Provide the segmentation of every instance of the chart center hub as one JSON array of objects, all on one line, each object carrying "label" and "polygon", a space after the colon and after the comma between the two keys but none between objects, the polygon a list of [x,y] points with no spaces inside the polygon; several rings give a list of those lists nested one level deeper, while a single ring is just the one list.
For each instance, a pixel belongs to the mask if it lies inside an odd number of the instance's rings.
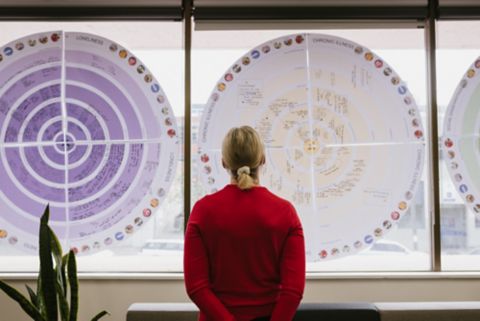
[{"label": "chart center hub", "polygon": [[56,141],[55,147],[58,152],[63,153],[67,152],[68,153],[72,152],[75,148],[76,147],[75,138],[69,133],[65,134],[61,133],[58,133],[55,138],[55,143]]},{"label": "chart center hub", "polygon": [[316,154],[322,147],[321,145],[322,145],[319,141],[312,139],[306,139],[304,143],[304,150],[307,154],[312,155]]}]

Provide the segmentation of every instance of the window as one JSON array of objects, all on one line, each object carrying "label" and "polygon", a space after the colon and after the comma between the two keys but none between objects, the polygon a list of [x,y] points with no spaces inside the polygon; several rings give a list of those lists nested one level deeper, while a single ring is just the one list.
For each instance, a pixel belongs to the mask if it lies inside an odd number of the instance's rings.
[{"label": "window", "polygon": [[[478,236],[477,216],[475,212],[477,201],[472,199],[477,196],[478,185],[480,181],[475,170],[478,165],[478,132],[472,130],[469,124],[469,119],[475,122],[478,116],[471,112],[478,109],[476,104],[474,108],[469,107],[475,98],[476,88],[476,76],[471,74],[476,72],[476,66],[471,67],[480,55],[480,46],[475,31],[479,25],[479,21],[446,21],[438,23],[438,48],[437,52],[438,94],[438,117],[440,144],[440,172],[442,265],[444,270],[478,270],[480,259],[477,252],[480,245],[480,240]],[[458,37],[459,33],[465,36]]]},{"label": "window", "polygon": [[[132,222],[121,227],[114,227],[120,230],[110,237],[101,236],[89,237],[89,233],[102,230],[118,214],[89,223],[91,228],[84,225],[76,238],[94,241],[82,246],[65,243],[66,248],[75,246],[78,252],[96,252],[89,255],[80,255],[78,259],[79,272],[163,271],[181,270],[183,230],[183,165],[184,65],[182,22],[85,22],[79,23],[1,22],[0,27],[5,31],[0,36],[1,46],[28,35],[58,30],[57,36],[45,40],[61,42],[61,34],[70,39],[65,45],[66,69],[65,101],[67,105],[66,120],[68,128],[67,140],[71,132],[70,121],[78,131],[71,134],[75,144],[60,138],[68,148],[90,150],[90,156],[84,159],[70,159],[72,154],[68,154],[69,173],[68,186],[69,214],[75,213],[73,203],[97,185],[73,187],[77,175],[99,182],[108,181],[109,177],[107,171],[92,169],[118,162],[121,168],[128,168],[121,177],[115,176],[118,180],[106,186],[121,186],[122,195],[114,189],[101,195],[125,200],[128,196],[131,202],[122,205],[126,207],[133,205],[138,214],[129,214]],[[148,121],[138,127],[138,131],[146,134],[133,134],[128,130],[129,136],[114,135],[133,123],[136,116],[122,117],[123,106],[118,100],[106,105],[92,100],[95,92],[107,102],[109,94],[98,81],[96,87],[81,87],[89,92],[90,101],[84,104],[72,102],[75,86],[83,79],[70,80],[69,72],[73,78],[75,44],[73,39],[85,42],[85,47],[91,42],[113,41],[110,50],[115,59],[124,59],[127,68],[132,68],[133,77],[138,76],[151,86],[151,96],[156,95],[156,110],[151,111],[164,123],[152,126]],[[5,238],[0,239],[1,271],[31,271],[37,268],[35,251],[27,252],[17,249],[25,239],[15,236],[15,231],[4,229]],[[121,69],[106,70],[116,76],[108,79],[119,88],[127,85],[122,91],[128,96],[131,85],[123,75]],[[96,68],[114,68],[101,63],[102,55],[85,57],[92,68],[82,67],[77,70],[92,70],[92,78]],[[64,217],[55,215],[54,209],[50,220],[63,242],[66,231],[62,224]],[[165,142],[170,138],[159,130],[169,127],[175,130],[175,121],[179,132],[171,134],[179,143]],[[161,176],[171,185],[168,192],[155,189]],[[133,195],[130,186],[136,186],[149,195],[157,195],[146,201],[145,195]],[[21,54],[22,46],[33,46],[37,44],[33,38],[32,42],[18,44],[12,55]],[[8,154],[23,147],[5,144],[0,147]],[[161,252],[149,253],[148,249],[155,245],[162,245],[168,253]],[[82,110],[75,114],[76,103],[97,116],[91,117]],[[170,155],[169,163],[157,165],[162,155]],[[78,161],[93,163],[96,158],[98,163],[77,167],[73,166]],[[138,107],[139,113],[150,113],[148,105]],[[41,149],[41,142],[33,140],[31,149]],[[79,168],[83,171],[91,171],[88,177],[74,172]],[[133,172],[135,167],[141,169],[129,180],[124,177]],[[97,139],[96,133],[103,131],[109,135]],[[101,156],[101,150],[110,150],[110,156]],[[116,113],[108,113],[109,107],[117,106]],[[71,233],[79,226],[78,221],[72,224]],[[143,201],[149,204],[143,211],[140,207]],[[123,118],[123,126],[113,121]],[[118,246],[106,246],[109,242],[118,243]],[[177,151],[178,165],[175,160],[173,151]],[[80,221],[85,217],[79,216],[75,218]],[[62,47],[58,45],[58,52],[62,52]],[[128,165],[122,165],[124,161],[128,161]],[[171,119],[173,110],[175,119]],[[10,55],[6,50],[3,55]],[[171,107],[170,111],[165,96]],[[86,134],[80,138],[81,132]]]},{"label": "window", "polygon": [[[346,39],[371,50],[391,66],[405,82],[418,106],[419,113],[418,117],[425,123],[425,107],[426,103],[424,33],[423,29],[360,29],[338,30],[333,29],[277,30],[262,29],[262,24],[258,29],[238,30],[196,30],[193,35],[192,68],[192,135],[200,135],[200,141],[205,139],[205,131],[209,130],[214,133],[213,137],[217,140],[225,134],[226,129],[222,127],[231,117],[247,119],[241,115],[242,102],[220,96],[218,100],[225,99],[231,104],[237,104],[239,112],[226,112],[218,119],[212,116],[208,128],[200,123],[207,101],[210,105],[218,92],[223,90],[222,85],[230,86],[228,76],[238,77],[234,65],[239,58],[248,56],[254,64],[255,49],[262,50],[261,43],[273,42],[270,50],[274,50],[274,39],[290,35],[300,35],[304,33],[318,33]],[[360,252],[356,255],[346,255],[342,258],[330,260],[322,260],[323,253],[315,243],[320,241],[321,237],[309,230],[312,225],[322,225],[321,221],[312,220],[302,208],[302,200],[289,198],[295,203],[307,232],[307,251],[311,247],[308,271],[368,271],[391,270],[430,270],[430,221],[425,199],[429,190],[425,186],[427,165],[425,161],[423,175],[419,181],[415,196],[410,194],[411,202],[408,210],[398,224],[392,224],[391,231],[369,250]],[[192,138],[192,157],[197,154],[197,159],[192,161],[192,201],[217,188],[216,180],[227,181],[218,162],[218,152],[212,147],[212,153],[208,154],[204,147],[195,145],[195,139]],[[262,102],[264,93],[248,86],[249,94],[241,95],[243,87],[237,86],[238,98],[249,102],[245,103],[255,104],[255,100],[268,105],[268,101],[278,101],[278,97],[273,94]],[[269,79],[261,74],[267,69],[259,70],[257,75],[251,71],[248,79],[242,78],[242,82],[253,84],[257,81],[281,81],[282,74],[270,65],[273,76]],[[346,232],[358,233],[353,226],[347,226],[330,230],[326,229],[319,233],[331,233],[331,241],[343,237]],[[228,106],[219,104],[207,110],[208,115]],[[333,220],[339,209],[322,212]],[[268,175],[269,181],[263,183],[268,186],[276,185]],[[360,208],[356,208],[357,216],[365,215]],[[349,202],[349,197],[340,198],[338,202]],[[255,118],[257,112],[252,109],[249,115]],[[363,247],[369,247],[367,235]],[[336,254],[334,248],[325,255]],[[372,194],[372,200],[382,196]],[[386,222],[386,229],[390,229],[390,222]],[[298,173],[308,178],[311,174]],[[237,65],[245,69],[240,60]],[[218,175],[209,174],[216,171]],[[388,212],[387,205],[383,211]]]}]

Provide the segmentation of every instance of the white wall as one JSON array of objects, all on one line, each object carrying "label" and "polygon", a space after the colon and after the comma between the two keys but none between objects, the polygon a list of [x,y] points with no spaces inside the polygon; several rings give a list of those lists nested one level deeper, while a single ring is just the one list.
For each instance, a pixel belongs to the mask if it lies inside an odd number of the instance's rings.
[{"label": "white wall", "polygon": [[[323,277],[308,280],[303,302],[334,302],[357,301],[379,302],[398,301],[480,301],[480,275],[464,276],[443,274],[442,278],[428,274],[422,276],[406,277],[362,277],[340,278]],[[112,314],[102,320],[121,321],[126,320],[126,312],[130,304],[136,302],[186,302],[188,299],[184,292],[183,280],[178,277],[167,279],[124,279],[81,279],[80,284],[80,310],[79,321],[89,321],[93,315],[103,309],[107,310]],[[30,321],[19,308],[17,304],[8,299],[4,294],[0,292],[0,321]],[[12,285],[23,290],[26,282],[33,287],[33,282],[29,280],[11,279],[7,281]]]}]

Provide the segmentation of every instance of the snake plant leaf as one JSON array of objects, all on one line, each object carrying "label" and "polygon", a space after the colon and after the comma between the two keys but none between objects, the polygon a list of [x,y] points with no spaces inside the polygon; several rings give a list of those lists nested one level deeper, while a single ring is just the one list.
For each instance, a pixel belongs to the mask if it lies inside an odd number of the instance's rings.
[{"label": "snake plant leaf", "polygon": [[40,220],[39,243],[40,267],[40,274],[39,276],[42,280],[42,290],[40,294],[43,298],[45,303],[45,310],[46,314],[45,316],[48,321],[58,321],[57,300],[57,295],[55,286],[56,278],[56,274],[53,267],[52,248],[51,243],[52,243],[50,231],[48,226],[49,212],[49,206],[48,204]]},{"label": "snake plant leaf", "polygon": [[[69,317],[70,315],[68,302],[66,297],[64,294],[64,286],[65,285],[61,284],[61,279],[57,279],[56,283],[56,287],[59,301],[59,305],[60,315],[62,321],[69,321]],[[57,269],[61,269],[61,266],[58,266]]]},{"label": "snake plant leaf", "polygon": [[69,254],[67,254],[63,256],[61,266],[61,276],[60,274],[62,284],[64,285],[64,290],[63,294],[66,298],[67,294],[67,289],[68,287],[66,273],[66,269],[68,264],[68,260]]},{"label": "snake plant leaf", "polygon": [[[57,275],[56,279],[55,288],[56,288],[59,299],[60,302],[62,297],[65,298],[66,298],[66,289],[67,285],[64,282],[62,276],[62,267],[63,266],[59,265],[55,267],[56,277]],[[61,304],[63,303],[59,302],[61,306]]]},{"label": "snake plant leaf", "polygon": [[48,226],[48,229],[50,234],[51,242],[51,246],[53,257],[54,257],[56,266],[61,266],[62,260],[62,248],[60,243],[56,235],[52,229]]},{"label": "snake plant leaf", "polygon": [[41,278],[38,277],[37,280],[37,306],[42,316],[45,316],[46,314],[46,309],[43,295],[41,295],[42,291],[42,287]]},{"label": "snake plant leaf", "polygon": [[57,277],[56,283],[56,287],[59,303],[60,316],[62,321],[69,321],[69,304],[67,298],[67,290],[68,284],[66,284],[64,260],[65,256],[64,258],[60,258],[60,264],[57,264],[55,269]]},{"label": "snake plant leaf", "polygon": [[0,289],[4,291],[7,295],[18,303],[21,307],[33,320],[38,321],[46,321],[35,306],[26,298],[22,294],[12,287],[0,280]]},{"label": "snake plant leaf", "polygon": [[69,311],[68,302],[66,298],[67,286],[65,282],[66,278],[65,279],[64,273],[62,253],[62,248],[60,243],[57,237],[52,229],[48,227],[51,239],[51,246],[53,257],[55,261],[55,268],[56,280],[55,287],[57,291],[59,303],[60,315],[62,321],[68,321],[69,315]]},{"label": "snake plant leaf", "polygon": [[93,318],[92,317],[91,321],[97,321],[101,318],[106,315],[110,315],[109,314],[108,312],[104,310],[105,311],[103,311],[99,313]]},{"label": "snake plant leaf", "polygon": [[70,316],[69,321],[77,321],[78,309],[78,286],[77,269],[76,264],[75,253],[71,249],[68,255],[68,262],[67,271],[68,279],[70,287]]},{"label": "snake plant leaf", "polygon": [[33,305],[38,309],[38,299],[37,295],[33,290],[32,288],[27,285],[25,285],[29,294],[30,300]]}]

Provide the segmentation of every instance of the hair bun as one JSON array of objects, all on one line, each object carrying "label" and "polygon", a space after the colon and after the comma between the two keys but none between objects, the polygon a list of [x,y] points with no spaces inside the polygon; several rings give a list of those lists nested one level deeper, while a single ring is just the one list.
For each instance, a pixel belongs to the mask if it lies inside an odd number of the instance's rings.
[{"label": "hair bun", "polygon": [[241,174],[245,174],[250,175],[250,167],[248,166],[244,166],[237,169],[237,175],[240,176]]}]

